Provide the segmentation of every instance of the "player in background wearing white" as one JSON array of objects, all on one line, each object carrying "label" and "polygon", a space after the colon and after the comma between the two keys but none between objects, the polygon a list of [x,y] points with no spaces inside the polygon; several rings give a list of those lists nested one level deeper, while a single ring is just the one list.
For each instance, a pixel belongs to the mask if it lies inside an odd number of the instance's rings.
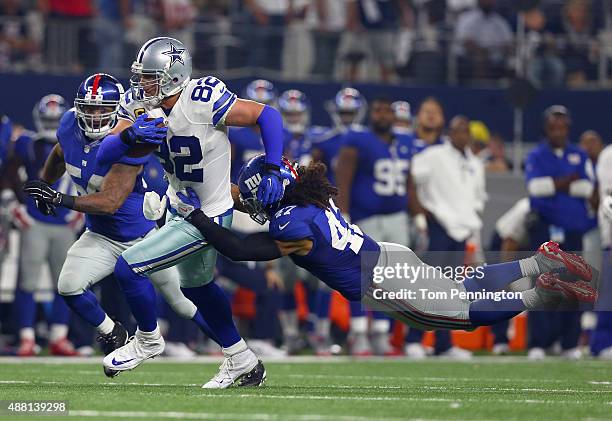
[{"label": "player in background wearing white", "polygon": [[[171,208],[177,208],[177,193],[191,186],[202,202],[202,207],[222,225],[231,226],[233,202],[230,186],[230,145],[227,135],[227,126],[259,126],[266,153],[266,169],[261,181],[263,187],[257,198],[266,206],[283,197],[284,187],[280,174],[283,129],[281,115],[271,107],[237,98],[219,79],[211,76],[191,80],[192,63],[190,54],[180,41],[165,37],[150,39],[142,46],[132,67],[132,90],[125,95],[120,112],[120,119],[113,133],[118,133],[130,126],[141,113],[165,118],[169,134],[156,153],[163,165],[169,181],[168,195]],[[200,310],[222,347],[225,358],[218,374],[202,387],[209,388],[226,388],[236,383],[242,386],[261,385],[265,379],[265,368],[240,336],[233,322],[230,303],[224,293],[214,281],[215,251],[201,234],[180,216],[170,216],[165,225],[156,234],[124,252],[115,267],[115,276],[123,287],[127,300],[138,323],[138,329],[133,340],[104,358],[105,368],[123,371],[133,369],[147,359],[160,354],[165,346],[156,322],[155,295],[147,275],[171,266],[177,267],[183,292]],[[100,155],[113,162],[129,149],[116,136],[105,139]],[[160,216],[167,202],[158,198],[148,208],[158,207]]]}]

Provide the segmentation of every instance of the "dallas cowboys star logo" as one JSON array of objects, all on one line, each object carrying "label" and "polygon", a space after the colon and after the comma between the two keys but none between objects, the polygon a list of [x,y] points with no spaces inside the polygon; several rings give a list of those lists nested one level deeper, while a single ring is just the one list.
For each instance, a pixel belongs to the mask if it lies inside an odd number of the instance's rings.
[{"label": "dallas cowboys star logo", "polygon": [[169,56],[171,60],[170,67],[177,61],[184,65],[184,61],[183,60],[182,55],[185,50],[186,49],[178,49],[172,44],[170,44],[170,50],[168,51],[162,52],[162,54]]}]

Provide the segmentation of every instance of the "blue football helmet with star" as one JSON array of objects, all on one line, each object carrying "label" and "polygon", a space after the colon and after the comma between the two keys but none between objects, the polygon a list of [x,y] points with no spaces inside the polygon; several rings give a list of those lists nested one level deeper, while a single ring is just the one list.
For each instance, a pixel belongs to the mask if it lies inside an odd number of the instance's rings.
[{"label": "blue football helmet with star", "polygon": [[[276,202],[264,208],[257,198],[257,191],[264,175],[266,174],[266,169],[265,154],[260,154],[248,161],[241,169],[238,179],[238,185],[240,192],[240,199],[242,204],[247,212],[254,221],[262,225],[269,220],[270,214],[278,209],[280,202]],[[287,158],[281,158],[280,175],[286,191],[290,190],[299,179],[297,171],[297,164],[291,164]]]},{"label": "blue football helmet with star", "polygon": [[131,69],[133,75],[130,81],[132,91],[135,99],[143,102],[152,107],[158,106],[165,98],[175,95],[184,89],[191,79],[192,67],[192,57],[188,50],[182,42],[176,39],[168,37],[158,37],[145,42],[138,53],[136,59],[133,63]]}]

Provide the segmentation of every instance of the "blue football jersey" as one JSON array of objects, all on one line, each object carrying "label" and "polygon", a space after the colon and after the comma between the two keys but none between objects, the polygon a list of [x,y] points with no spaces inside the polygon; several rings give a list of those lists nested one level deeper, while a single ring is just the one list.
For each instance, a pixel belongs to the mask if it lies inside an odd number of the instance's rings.
[{"label": "blue football jersey", "polygon": [[439,137],[435,142],[430,144],[422,139],[418,138],[413,134],[414,135],[406,135],[411,137],[412,139],[412,156],[413,156],[427,148],[434,145],[443,144],[445,140],[441,137]]},{"label": "blue football jersey", "polygon": [[0,173],[5,165],[8,158],[9,152],[8,154],[12,130],[12,126],[10,121],[8,117],[2,115],[0,118]]},{"label": "blue football jersey", "polygon": [[[61,119],[58,131],[58,139],[63,150],[67,170],[77,187],[77,191],[79,195],[91,194],[99,191],[104,178],[111,168],[113,164],[99,165],[96,160],[99,144],[88,144],[89,140],[85,136],[83,132],[78,126],[77,120],[74,110],[68,110]],[[143,236],[155,227],[155,223],[146,219],[143,214],[142,208],[144,196],[146,190],[141,173],[136,180],[134,188],[123,204],[114,215],[86,215],[86,226],[91,231],[103,235],[113,240],[124,242],[133,240]],[[145,165],[151,157],[132,158],[126,156],[117,162],[129,165]]]},{"label": "blue football jersey", "polygon": [[[533,178],[546,177],[557,178],[577,174],[582,179],[592,180],[593,171],[591,162],[585,152],[576,145],[570,144],[565,148],[561,156],[557,156],[551,147],[547,142],[542,142],[527,155],[525,171],[527,183]],[[530,197],[531,209],[537,211],[546,223],[557,226],[569,231],[585,232],[595,227],[597,223],[595,215],[589,210],[588,201],[582,198],[573,197],[564,192],[556,192],[553,197]]]},{"label": "blue football jersey", "polygon": [[331,183],[335,184],[335,173],[338,154],[344,139],[344,132],[336,128],[314,127],[308,134],[311,145],[311,152],[317,150],[321,156],[321,160],[327,167],[327,177]]},{"label": "blue football jersey", "polygon": [[[20,137],[16,139],[14,147],[14,154],[21,162],[25,170],[28,181],[33,180],[38,180],[42,169],[48,156],[56,144],[46,139],[38,138],[35,133],[25,131]],[[40,222],[51,224],[65,225],[70,221],[74,211],[61,207],[56,208],[56,216],[42,214],[36,206],[34,199],[29,196],[26,199],[26,206],[28,214],[34,219]],[[56,190],[68,194],[74,194],[74,187],[69,177],[62,177],[51,186]]]},{"label": "blue football jersey", "polygon": [[295,264],[307,270],[351,301],[359,301],[366,289],[361,286],[368,286],[371,279],[372,271],[378,260],[380,253],[380,247],[375,241],[365,234],[355,225],[348,224],[342,217],[338,208],[330,200],[330,209],[323,209],[310,205],[305,207],[287,206],[275,213],[270,220],[269,231],[273,238],[280,241],[293,241],[309,238],[313,243],[313,247],[309,254],[304,256],[289,255]]},{"label": "blue football jersey", "polygon": [[350,216],[354,222],[374,215],[389,214],[407,210],[407,194],[406,187],[410,161],[413,149],[412,138],[408,136],[395,136],[391,143],[385,142],[368,129],[349,131],[344,137],[344,146],[357,148],[358,154],[358,162],[352,185],[351,194]]},{"label": "blue football jersey", "polygon": [[[232,157],[230,178],[233,183],[237,183],[239,174],[242,167],[245,164],[252,158],[260,154],[265,152],[263,143],[259,131],[250,127],[230,127],[228,131],[228,137],[232,146]],[[284,134],[284,149],[285,151],[290,141],[290,134],[285,129]]]}]

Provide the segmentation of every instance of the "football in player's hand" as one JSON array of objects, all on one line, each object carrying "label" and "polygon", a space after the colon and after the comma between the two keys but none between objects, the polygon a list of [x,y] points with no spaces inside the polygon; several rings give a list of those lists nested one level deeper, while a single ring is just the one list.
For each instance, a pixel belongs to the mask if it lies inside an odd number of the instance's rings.
[{"label": "football in player's hand", "polygon": [[[151,144],[139,143],[129,149],[126,156],[137,158],[145,156],[157,150],[158,150],[159,146],[153,145]],[[157,127],[164,127],[165,125],[163,122],[159,124],[158,123]],[[156,118],[147,118],[146,121],[151,121]]]}]

